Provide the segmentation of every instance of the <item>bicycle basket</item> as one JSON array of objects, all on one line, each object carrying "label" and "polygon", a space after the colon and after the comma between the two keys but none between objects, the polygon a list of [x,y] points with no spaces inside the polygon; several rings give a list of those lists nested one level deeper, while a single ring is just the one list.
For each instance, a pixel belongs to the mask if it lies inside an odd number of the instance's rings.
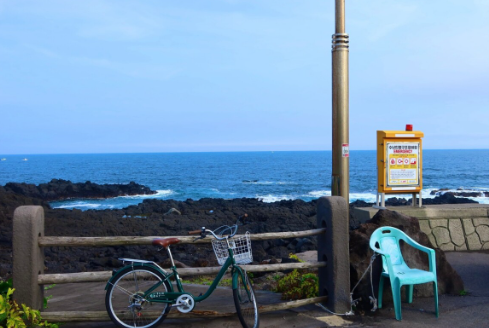
[{"label": "bicycle basket", "polygon": [[[241,236],[233,237],[228,239],[229,245],[233,251],[234,256],[236,264],[244,264],[251,263],[253,260],[251,248],[250,233],[246,231],[246,234]],[[226,261],[229,255],[228,248],[228,244],[225,239],[223,240],[212,239],[212,245],[219,265],[223,265]]]}]

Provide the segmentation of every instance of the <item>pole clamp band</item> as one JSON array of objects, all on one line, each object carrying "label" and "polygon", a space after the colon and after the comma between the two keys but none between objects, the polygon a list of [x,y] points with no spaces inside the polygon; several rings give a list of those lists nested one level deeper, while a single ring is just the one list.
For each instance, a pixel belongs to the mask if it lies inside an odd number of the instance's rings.
[{"label": "pole clamp band", "polygon": [[349,46],[349,35],[345,33],[338,33],[332,35],[332,51],[343,49],[348,50]]}]

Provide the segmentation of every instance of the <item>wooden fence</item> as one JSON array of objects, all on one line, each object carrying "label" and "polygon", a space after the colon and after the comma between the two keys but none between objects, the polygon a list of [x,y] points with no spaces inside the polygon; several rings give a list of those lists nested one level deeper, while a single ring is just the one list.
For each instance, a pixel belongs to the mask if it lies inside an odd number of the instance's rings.
[{"label": "wooden fence", "polygon": [[[106,282],[112,275],[112,271],[71,273],[61,274],[44,274],[43,247],[95,247],[141,245],[151,245],[154,238],[163,238],[159,236],[137,237],[60,237],[44,236],[44,212],[41,206],[20,206],[14,213],[13,259],[14,265],[14,274],[13,279],[16,290],[15,297],[17,301],[38,309],[42,309],[43,285],[72,283],[95,282]],[[324,261],[312,262],[256,265],[241,265],[247,272],[273,272],[294,269],[302,269],[323,268],[323,277],[319,276],[321,288],[321,280],[332,278],[325,276],[324,268],[328,267],[327,257],[318,252],[318,258],[322,257]],[[83,321],[101,321],[110,320],[106,311],[65,311],[61,312],[41,312],[44,319],[56,322]],[[319,236],[319,240],[326,240],[325,235],[328,229],[324,226],[312,230],[289,232],[251,234],[251,241]],[[328,291],[319,289],[323,296],[274,304],[259,306],[259,313],[288,309],[314,303],[328,303]],[[209,317],[230,316],[236,313],[223,313],[211,311],[195,311],[184,314],[173,310],[168,317]],[[200,267],[198,268],[182,268],[177,271],[182,276],[190,276],[216,274],[221,267]],[[193,243],[194,237],[184,236],[176,236],[183,243]],[[212,236],[197,241],[194,243],[210,243]],[[336,302],[330,298],[335,297],[334,291],[329,297],[331,301]]]}]

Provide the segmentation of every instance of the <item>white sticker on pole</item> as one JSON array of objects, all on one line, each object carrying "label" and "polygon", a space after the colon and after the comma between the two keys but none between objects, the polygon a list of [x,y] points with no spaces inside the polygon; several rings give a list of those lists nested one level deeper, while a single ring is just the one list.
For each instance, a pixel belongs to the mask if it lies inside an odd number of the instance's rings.
[{"label": "white sticker on pole", "polygon": [[342,144],[342,157],[349,157],[349,144]]}]

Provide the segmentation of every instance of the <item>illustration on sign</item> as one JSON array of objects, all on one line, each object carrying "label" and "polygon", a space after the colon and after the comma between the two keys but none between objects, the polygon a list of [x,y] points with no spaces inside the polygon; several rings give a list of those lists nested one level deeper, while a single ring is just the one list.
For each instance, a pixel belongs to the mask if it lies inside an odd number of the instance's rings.
[{"label": "illustration on sign", "polygon": [[420,152],[420,146],[419,142],[392,142],[386,144],[387,150],[387,186],[419,186],[419,165],[418,167]]}]

